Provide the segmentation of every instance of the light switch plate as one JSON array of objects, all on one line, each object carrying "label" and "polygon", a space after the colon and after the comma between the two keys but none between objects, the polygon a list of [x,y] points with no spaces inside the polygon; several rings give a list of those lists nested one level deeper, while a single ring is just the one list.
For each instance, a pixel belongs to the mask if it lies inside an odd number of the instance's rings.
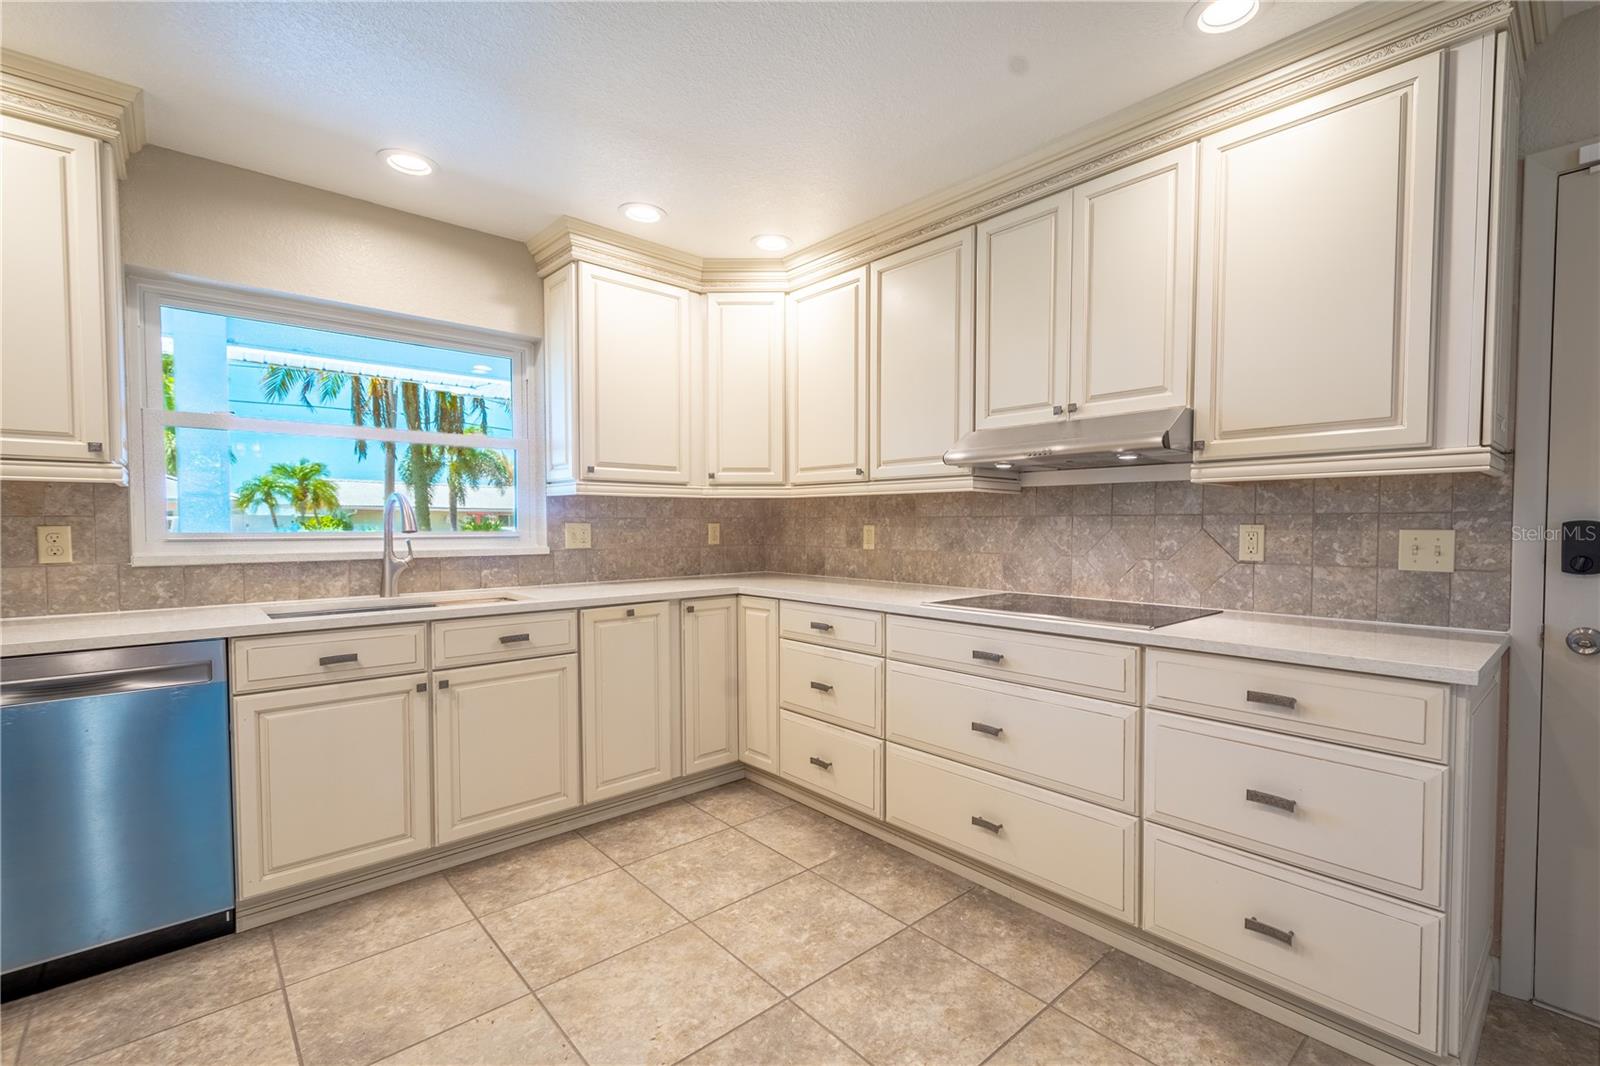
[{"label": "light switch plate", "polygon": [[565,548],[570,549],[588,549],[592,547],[591,530],[590,523],[564,523],[564,532]]},{"label": "light switch plate", "polygon": [[720,531],[720,523],[712,522],[707,524],[707,544],[713,546],[720,545],[721,540]]},{"label": "light switch plate", "polygon": [[73,561],[71,526],[40,526],[36,527],[38,563],[43,564],[54,564],[69,563]]},{"label": "light switch plate", "polygon": [[1399,555],[1398,568],[1403,571],[1454,572],[1455,534],[1450,530],[1400,530],[1398,534]]},{"label": "light switch plate", "polygon": [[1240,562],[1261,562],[1264,558],[1264,526],[1259,524],[1241,524],[1238,528],[1239,542],[1238,557]]},{"label": "light switch plate", "polygon": [[862,548],[865,550],[875,550],[876,544],[876,526],[871,524],[867,524],[862,526]]}]

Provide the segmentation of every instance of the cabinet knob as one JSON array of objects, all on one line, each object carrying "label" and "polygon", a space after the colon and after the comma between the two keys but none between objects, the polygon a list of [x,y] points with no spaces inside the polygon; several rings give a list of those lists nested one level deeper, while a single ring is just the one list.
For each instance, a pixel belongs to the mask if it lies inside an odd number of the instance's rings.
[{"label": "cabinet knob", "polygon": [[858,476],[864,475],[864,469],[858,466],[855,470],[855,474]]},{"label": "cabinet knob", "polygon": [[630,607],[625,610],[625,617],[634,617],[636,613],[635,609]]},{"label": "cabinet knob", "polygon": [[101,454],[104,450],[104,446],[102,442],[97,442],[91,441],[86,444],[87,449],[90,453],[97,454]]}]

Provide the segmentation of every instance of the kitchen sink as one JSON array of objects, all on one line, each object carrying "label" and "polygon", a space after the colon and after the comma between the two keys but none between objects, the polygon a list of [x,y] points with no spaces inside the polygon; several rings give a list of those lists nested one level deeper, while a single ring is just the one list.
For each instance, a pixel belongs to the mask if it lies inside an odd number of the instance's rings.
[{"label": "kitchen sink", "polygon": [[268,617],[274,619],[312,618],[448,607],[457,607],[520,602],[517,598],[506,596],[486,596],[482,597],[460,597],[432,600],[408,600],[396,602],[372,603],[353,606],[321,608],[298,608],[265,611]]}]

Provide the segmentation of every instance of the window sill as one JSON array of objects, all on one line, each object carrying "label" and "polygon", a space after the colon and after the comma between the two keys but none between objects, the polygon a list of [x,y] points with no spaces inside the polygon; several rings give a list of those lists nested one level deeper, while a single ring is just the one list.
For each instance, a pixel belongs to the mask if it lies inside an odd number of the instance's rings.
[{"label": "window sill", "polygon": [[[381,545],[333,548],[309,547],[304,549],[264,545],[258,550],[211,550],[207,545],[196,545],[196,550],[155,553],[134,552],[129,565],[136,567],[200,566],[231,564],[315,562],[324,561],[380,561],[382,556]],[[438,545],[426,547],[418,545],[415,550],[416,559],[527,556],[549,555],[549,545],[534,545],[518,542]],[[404,538],[396,538],[397,550],[403,552]]]}]

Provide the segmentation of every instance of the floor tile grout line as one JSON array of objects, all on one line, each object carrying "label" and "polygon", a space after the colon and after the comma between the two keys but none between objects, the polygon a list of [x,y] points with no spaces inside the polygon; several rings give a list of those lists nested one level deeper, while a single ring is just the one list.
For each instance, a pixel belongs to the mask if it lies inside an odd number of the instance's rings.
[{"label": "floor tile grout line", "polygon": [[1295,1061],[1310,1039],[1309,1035],[1302,1035],[1301,1039],[1295,1046],[1294,1050],[1285,1061],[1285,1066],[1293,1066]]},{"label": "floor tile grout line", "polygon": [[24,1020],[22,1032],[18,1039],[15,1061],[19,1066],[24,1062],[24,1053],[26,1046],[26,1041],[30,1031],[36,1010],[31,1004]]},{"label": "floor tile grout line", "polygon": [[274,964],[278,974],[279,985],[278,989],[283,1005],[290,1030],[292,1044],[299,1063],[304,1066],[304,1055],[301,1049],[293,1011],[288,996],[288,985],[283,976],[281,960],[276,942],[276,931],[269,926],[265,931],[272,949]]},{"label": "floor tile grout line", "polygon": [[986,1066],[992,1059],[1013,1042],[1030,1026],[1047,1012],[1051,1006],[1050,1002],[1046,1001],[1040,1010],[1036,1012],[1019,1027],[1009,1035],[982,1060],[981,1066]]},{"label": "floor tile grout line", "polygon": [[328,968],[283,984],[285,988],[301,985],[354,965],[372,960],[393,951],[410,946],[435,936],[462,928],[477,921],[476,917],[470,916],[466,919],[435,929],[406,941],[398,943],[356,958],[350,959]]},{"label": "floor tile grout line", "polygon": [[589,1066],[587,1057],[583,1054],[576,1041],[557,1018],[554,1013],[535,991],[530,994],[552,1024],[584,1066]]},{"label": "floor tile grout line", "polygon": [[62,1066],[71,1066],[103,1054],[109,1053],[150,1038],[168,1033],[174,1030],[260,998],[282,991],[281,987],[275,987],[264,992],[260,992],[161,1028],[117,1044],[78,1054],[71,1058],[62,1060]]},{"label": "floor tile grout line", "polygon": [[[603,853],[599,853],[613,864],[609,868],[593,873],[539,892],[502,907],[480,913],[473,910],[470,904],[466,905],[476,920],[500,914],[551,894],[594,879],[622,868]],[[451,886],[460,895],[453,882]]]},{"label": "floor tile grout line", "polygon": [[1154,1061],[1126,1044],[1074,1014],[1061,1005],[1062,998],[1074,987],[1084,979],[1107,958],[1117,953],[1117,949],[1111,948],[1075,979],[1064,990],[1051,1000],[1049,1006],[1071,1020],[1142,1060],[1150,1063],[1154,1066]]},{"label": "floor tile grout line", "polygon": [[779,1001],[763,1009],[756,1014],[723,1033],[716,1036],[682,1056],[674,1061],[674,1066],[685,1062],[714,1044],[736,1033],[757,1021],[772,1011],[788,1003],[787,997],[781,997],[781,991]]},{"label": "floor tile grout line", "polygon": [[812,1021],[854,1054],[863,1062],[872,1063],[871,1059],[858,1048],[836,1032],[820,1019],[815,1016],[792,996],[787,1000],[806,1017]]}]

